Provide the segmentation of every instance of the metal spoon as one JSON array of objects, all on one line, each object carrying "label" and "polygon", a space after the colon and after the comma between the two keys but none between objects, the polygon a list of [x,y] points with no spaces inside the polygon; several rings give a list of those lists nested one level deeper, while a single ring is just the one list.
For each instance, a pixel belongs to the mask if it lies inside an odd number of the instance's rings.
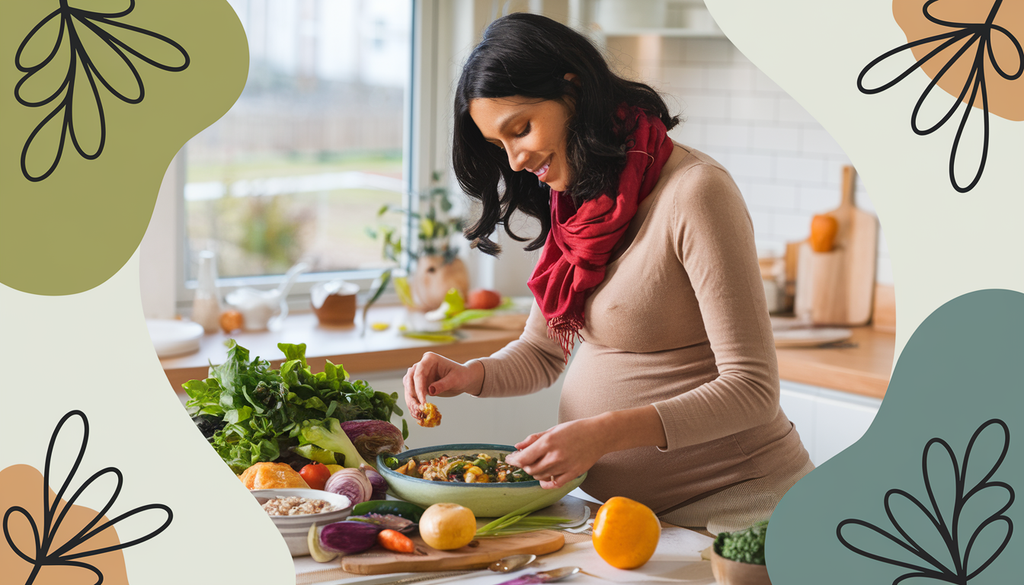
[{"label": "metal spoon", "polygon": [[494,562],[488,567],[491,571],[506,573],[518,570],[534,562],[537,557],[533,554],[520,554],[505,557]]},{"label": "metal spoon", "polygon": [[526,585],[555,582],[566,578],[576,574],[582,570],[578,567],[562,567],[546,571],[534,573],[521,576],[511,580],[500,583],[497,585]]}]

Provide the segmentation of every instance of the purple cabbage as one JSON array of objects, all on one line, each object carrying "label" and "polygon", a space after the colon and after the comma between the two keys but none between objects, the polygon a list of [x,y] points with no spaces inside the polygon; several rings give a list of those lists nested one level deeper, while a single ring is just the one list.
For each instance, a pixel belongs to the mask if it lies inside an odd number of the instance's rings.
[{"label": "purple cabbage", "polygon": [[399,428],[387,421],[362,419],[344,422],[340,425],[362,457],[369,462],[374,462],[378,454],[385,453],[400,453],[404,447],[404,441],[402,437],[402,432]]}]

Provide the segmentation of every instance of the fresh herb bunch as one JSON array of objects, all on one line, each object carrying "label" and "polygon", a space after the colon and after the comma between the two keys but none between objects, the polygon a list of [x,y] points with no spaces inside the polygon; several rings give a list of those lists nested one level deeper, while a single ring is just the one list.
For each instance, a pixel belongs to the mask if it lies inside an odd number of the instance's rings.
[{"label": "fresh herb bunch", "polygon": [[740,531],[719,533],[714,543],[714,549],[721,557],[744,563],[765,565],[765,543],[768,521],[761,521],[746,529]]},{"label": "fresh herb bunch", "polygon": [[[257,357],[250,361],[248,350],[228,339],[227,359],[221,366],[211,366],[208,379],[187,381],[183,386],[189,397],[186,407],[195,422],[217,452],[236,474],[258,462],[294,459],[296,450],[313,442],[306,439],[311,427],[330,429],[335,421],[374,419],[390,422],[391,414],[404,414],[397,404],[398,395],[374,391],[364,380],[349,381],[343,366],[326,361],[324,372],[314,373],[305,361],[305,344],[278,344],[286,359],[279,369],[271,369],[269,361]],[[408,427],[403,419],[403,439],[408,437]]]}]

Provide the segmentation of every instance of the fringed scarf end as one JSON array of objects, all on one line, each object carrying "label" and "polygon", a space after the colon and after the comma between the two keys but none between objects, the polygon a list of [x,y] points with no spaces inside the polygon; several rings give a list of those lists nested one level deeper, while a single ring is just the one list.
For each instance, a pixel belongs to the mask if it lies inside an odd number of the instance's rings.
[{"label": "fringed scarf end", "polygon": [[583,327],[585,322],[582,314],[576,315],[563,315],[552,318],[548,322],[548,334],[550,338],[558,342],[562,349],[565,363],[567,364],[573,347],[577,341],[585,341],[579,331]]}]

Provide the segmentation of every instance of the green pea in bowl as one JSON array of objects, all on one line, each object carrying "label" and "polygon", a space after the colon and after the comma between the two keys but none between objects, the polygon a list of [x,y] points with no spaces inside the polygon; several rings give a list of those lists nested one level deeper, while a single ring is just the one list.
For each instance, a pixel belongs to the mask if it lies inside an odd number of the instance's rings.
[{"label": "green pea in bowl", "polygon": [[425,507],[438,503],[456,503],[472,510],[475,516],[485,518],[500,517],[529,505],[533,511],[552,505],[581,484],[586,477],[586,473],[555,489],[543,489],[538,480],[521,481],[502,483],[467,483],[448,481],[437,481],[407,476],[390,468],[385,462],[388,457],[395,457],[400,464],[406,464],[411,458],[420,463],[443,455],[454,456],[462,455],[475,456],[483,454],[493,457],[507,455],[515,451],[514,446],[482,443],[461,443],[422,448],[406,451],[398,455],[377,455],[377,468],[388,484],[390,493],[400,499]]}]

